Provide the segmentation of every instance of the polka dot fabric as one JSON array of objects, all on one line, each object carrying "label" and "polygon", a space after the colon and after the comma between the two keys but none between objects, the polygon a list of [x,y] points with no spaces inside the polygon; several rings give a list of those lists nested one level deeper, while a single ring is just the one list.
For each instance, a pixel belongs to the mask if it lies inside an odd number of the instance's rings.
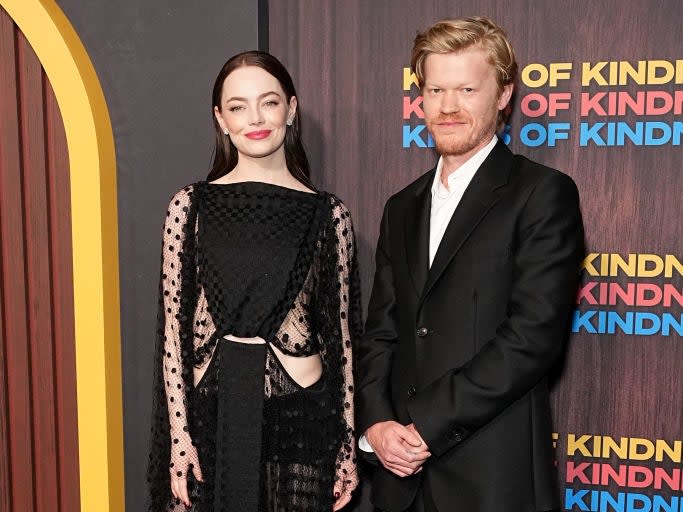
[{"label": "polka dot fabric", "polygon": [[[297,356],[320,354],[323,364],[322,391],[299,387],[286,372],[270,348],[263,366],[263,434],[259,510],[331,510],[334,489],[349,493],[357,486],[354,432],[352,347],[361,329],[359,288],[352,224],[349,212],[339,199],[328,193],[311,194],[260,183],[213,185],[203,182],[183,188],[172,198],[164,225],[156,358],[155,397],[148,478],[150,491],[149,511],[188,510],[170,495],[170,474],[187,478],[194,511],[209,511],[221,496],[213,496],[214,486],[216,401],[221,363],[213,353],[225,335],[260,336],[286,354]],[[192,468],[200,465],[205,481],[200,485],[193,479]]]}]

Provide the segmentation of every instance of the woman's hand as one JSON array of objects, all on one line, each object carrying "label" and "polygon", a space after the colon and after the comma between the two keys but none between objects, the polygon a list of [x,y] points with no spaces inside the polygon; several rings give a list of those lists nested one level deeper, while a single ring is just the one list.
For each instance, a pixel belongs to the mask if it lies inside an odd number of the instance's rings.
[{"label": "woman's hand", "polygon": [[[196,480],[203,483],[203,478],[198,459],[196,447],[192,446],[183,455],[174,458],[173,467],[170,468],[170,476],[171,490],[174,498],[178,499],[189,508],[192,504],[189,498],[187,482],[187,474],[191,470]],[[176,462],[180,460],[183,462]]]},{"label": "woman's hand", "polygon": [[333,506],[333,511],[338,511],[344,507],[350,502],[351,498],[351,492],[345,492],[342,485],[335,485],[335,496],[336,500]]},{"label": "woman's hand", "polygon": [[335,482],[334,491],[335,502],[332,510],[337,511],[343,508],[351,501],[352,493],[356,488],[358,484],[358,478],[355,472],[354,473],[346,476],[346,478],[340,478]]}]

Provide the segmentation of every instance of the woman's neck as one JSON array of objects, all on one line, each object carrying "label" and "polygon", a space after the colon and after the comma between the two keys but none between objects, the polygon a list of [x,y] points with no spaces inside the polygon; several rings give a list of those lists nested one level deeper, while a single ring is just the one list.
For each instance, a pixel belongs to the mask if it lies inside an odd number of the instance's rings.
[{"label": "woman's neck", "polygon": [[283,185],[290,184],[296,180],[291,174],[287,168],[284,152],[276,152],[275,154],[265,157],[254,158],[240,154],[238,163],[232,171],[225,177],[226,181],[257,181],[279,185]]}]

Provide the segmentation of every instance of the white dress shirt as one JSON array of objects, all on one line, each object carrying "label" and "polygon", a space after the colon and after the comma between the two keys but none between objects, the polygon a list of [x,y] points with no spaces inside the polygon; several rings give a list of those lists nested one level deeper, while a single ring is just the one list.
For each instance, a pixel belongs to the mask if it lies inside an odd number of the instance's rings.
[{"label": "white dress shirt", "polygon": [[[478,169],[496,145],[498,138],[494,135],[491,141],[466,161],[455,171],[448,176],[448,189],[444,186],[441,180],[443,165],[443,157],[439,158],[431,191],[432,200],[431,206],[429,242],[429,262],[430,268],[447,227],[455,210],[463,196],[465,191]],[[359,439],[358,447],[365,452],[374,452],[364,433]]]},{"label": "white dress shirt", "polygon": [[435,255],[448,225],[454,212],[476,172],[495,146],[498,140],[495,134],[491,141],[466,161],[455,171],[447,177],[448,189],[444,186],[441,179],[444,161],[442,156],[439,160],[431,190],[431,207],[429,243],[429,264],[431,268]]}]

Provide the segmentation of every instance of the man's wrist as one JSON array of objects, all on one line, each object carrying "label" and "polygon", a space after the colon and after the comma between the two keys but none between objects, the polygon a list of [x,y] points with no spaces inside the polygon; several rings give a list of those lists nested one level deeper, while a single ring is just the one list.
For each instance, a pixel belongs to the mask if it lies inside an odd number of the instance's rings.
[{"label": "man's wrist", "polygon": [[366,436],[367,431],[362,435],[361,435],[359,439],[358,444],[359,449],[367,453],[374,453],[374,450],[370,444]]}]

